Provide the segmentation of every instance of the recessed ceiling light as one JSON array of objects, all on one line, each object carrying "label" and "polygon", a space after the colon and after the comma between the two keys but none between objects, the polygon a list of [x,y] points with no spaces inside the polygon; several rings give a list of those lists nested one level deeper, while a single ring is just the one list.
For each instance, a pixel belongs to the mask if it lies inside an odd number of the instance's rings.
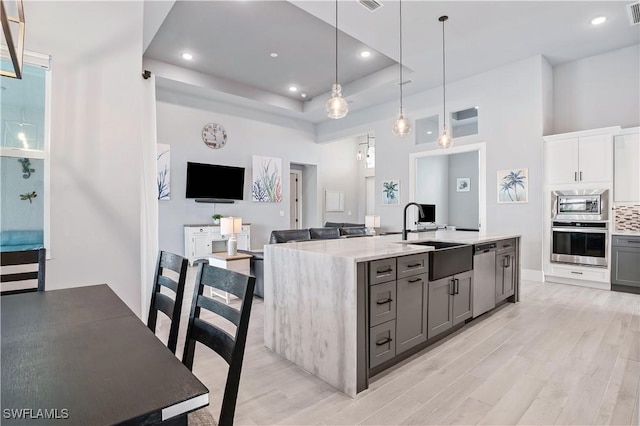
[{"label": "recessed ceiling light", "polygon": [[304,98],[308,97],[307,96],[307,94],[305,93],[301,93],[301,97]]},{"label": "recessed ceiling light", "polygon": [[477,110],[478,108],[479,110],[479,106],[478,106],[473,107]]},{"label": "recessed ceiling light", "polygon": [[191,60],[193,59],[193,55],[187,52],[186,52],[182,54],[182,58],[185,60]]},{"label": "recessed ceiling light", "polygon": [[363,58],[367,58],[371,56],[371,52],[367,50],[363,50],[365,51],[360,52],[360,56]]},{"label": "recessed ceiling light", "polygon": [[278,53],[274,52],[272,52],[271,54],[270,52],[270,56],[273,58],[274,58],[278,57]]},{"label": "recessed ceiling light", "polygon": [[430,131],[427,131],[427,134],[431,134],[434,132]]},{"label": "recessed ceiling light", "polygon": [[289,89],[289,91],[293,92],[297,92],[298,90],[299,89],[295,86],[290,86]]},{"label": "recessed ceiling light", "polygon": [[593,19],[592,18],[591,24],[594,25],[599,25],[605,22],[608,19],[604,16],[599,16],[601,17],[597,17]]}]

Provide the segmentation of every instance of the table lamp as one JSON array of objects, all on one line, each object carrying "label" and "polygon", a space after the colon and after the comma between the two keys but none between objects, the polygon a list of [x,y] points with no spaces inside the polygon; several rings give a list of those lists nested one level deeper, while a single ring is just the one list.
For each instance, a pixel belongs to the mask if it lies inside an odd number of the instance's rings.
[{"label": "table lamp", "polygon": [[370,235],[375,235],[376,233],[375,228],[381,227],[380,226],[380,216],[372,215],[369,215],[365,216],[365,226],[367,230]]},{"label": "table lamp", "polygon": [[237,253],[237,241],[236,234],[242,231],[242,219],[239,217],[222,217],[221,220],[221,235],[230,235],[227,245],[227,252],[229,256],[235,256]]}]

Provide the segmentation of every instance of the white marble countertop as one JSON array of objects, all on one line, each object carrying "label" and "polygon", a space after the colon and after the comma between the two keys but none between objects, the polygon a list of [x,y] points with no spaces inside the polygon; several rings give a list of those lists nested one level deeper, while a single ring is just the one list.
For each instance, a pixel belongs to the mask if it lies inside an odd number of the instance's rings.
[{"label": "white marble countertop", "polygon": [[432,251],[434,247],[410,244],[411,242],[426,241],[456,242],[467,244],[474,244],[520,237],[518,234],[487,234],[478,232],[456,231],[433,231],[431,232],[421,232],[409,233],[407,241],[402,241],[402,234],[385,235],[354,238],[305,241],[271,245],[264,246],[273,249],[285,249],[316,253],[336,257],[352,259],[357,262],[369,261],[378,259],[422,253]]},{"label": "white marble countertop", "polygon": [[612,231],[611,234],[612,235],[631,236],[640,236],[640,231]]}]

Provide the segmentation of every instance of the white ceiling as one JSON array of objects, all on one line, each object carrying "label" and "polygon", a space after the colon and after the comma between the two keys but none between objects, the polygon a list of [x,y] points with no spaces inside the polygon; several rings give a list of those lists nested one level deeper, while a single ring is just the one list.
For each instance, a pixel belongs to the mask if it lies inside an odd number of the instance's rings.
[{"label": "white ceiling", "polygon": [[[334,78],[334,37],[335,3],[331,1],[177,1],[146,51],[145,57],[197,72],[215,79],[216,83],[199,89],[200,96],[244,105],[316,123],[325,120],[324,105]],[[412,79],[412,83],[404,86],[405,96],[441,85],[442,26],[437,17],[446,14],[450,18],[446,25],[447,81],[454,81],[536,55],[543,55],[554,65],[640,43],[640,26],[630,27],[625,8],[631,0],[619,1],[405,1],[403,7],[405,80]],[[380,0],[384,6],[372,13],[354,0],[339,2],[340,56],[340,81],[352,111],[397,99],[398,93],[398,1]],[[310,95],[306,100],[286,90],[293,83]],[[365,61],[356,55],[367,46],[374,54]],[[591,19],[603,15],[609,19],[598,27],[590,25]],[[187,50],[194,54],[194,60],[189,62],[180,59],[180,53]],[[192,84],[187,77],[174,84]],[[273,102],[273,97],[286,98],[287,102]],[[280,54],[275,60],[268,55],[274,51]]]}]

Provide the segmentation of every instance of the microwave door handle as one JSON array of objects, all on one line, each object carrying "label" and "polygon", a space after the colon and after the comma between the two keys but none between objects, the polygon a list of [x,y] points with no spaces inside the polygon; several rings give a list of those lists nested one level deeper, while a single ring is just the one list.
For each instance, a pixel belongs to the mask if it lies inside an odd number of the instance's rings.
[{"label": "microwave door handle", "polygon": [[605,228],[606,229],[600,228],[588,228],[576,227],[574,228],[552,228],[552,231],[563,232],[569,232],[590,233],[600,233],[605,234],[609,231]]}]

